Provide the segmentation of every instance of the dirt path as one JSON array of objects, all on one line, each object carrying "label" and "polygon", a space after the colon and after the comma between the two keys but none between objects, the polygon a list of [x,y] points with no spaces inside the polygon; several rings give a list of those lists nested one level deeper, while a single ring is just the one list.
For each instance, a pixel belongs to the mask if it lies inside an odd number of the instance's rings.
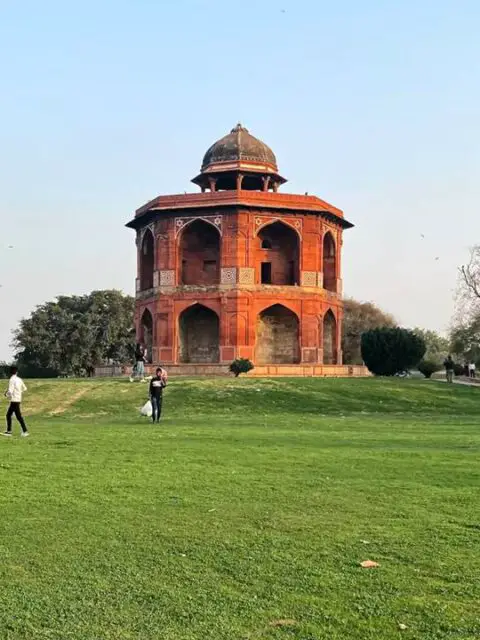
[{"label": "dirt path", "polygon": [[52,416],[58,415],[63,413],[78,400],[86,394],[92,388],[83,388],[78,391],[74,394],[70,396],[66,399],[59,405],[53,410],[48,414]]}]

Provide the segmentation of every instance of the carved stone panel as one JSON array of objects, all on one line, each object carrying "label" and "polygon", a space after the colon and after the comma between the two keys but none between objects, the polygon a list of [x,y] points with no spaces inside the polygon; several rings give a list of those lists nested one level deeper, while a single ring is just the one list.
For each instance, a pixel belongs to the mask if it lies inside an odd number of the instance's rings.
[{"label": "carved stone panel", "polygon": [[302,271],[301,278],[301,285],[307,287],[316,287],[317,285],[318,280],[317,273],[313,271]]},{"label": "carved stone panel", "polygon": [[159,272],[159,276],[160,286],[167,287],[171,287],[175,286],[175,271],[173,270],[163,270]]},{"label": "carved stone panel", "polygon": [[248,285],[253,285],[255,282],[255,269],[249,267],[239,268],[239,284]]}]

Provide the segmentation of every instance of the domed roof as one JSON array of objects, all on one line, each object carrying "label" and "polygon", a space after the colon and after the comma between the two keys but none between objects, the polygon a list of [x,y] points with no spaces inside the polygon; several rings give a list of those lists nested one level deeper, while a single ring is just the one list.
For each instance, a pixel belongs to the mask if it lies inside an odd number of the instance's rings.
[{"label": "domed roof", "polygon": [[249,131],[239,123],[230,133],[222,138],[210,147],[203,158],[202,171],[206,170],[209,167],[218,163],[237,162],[250,162],[270,165],[276,171],[278,171],[276,158],[273,152],[267,145],[250,134]]}]

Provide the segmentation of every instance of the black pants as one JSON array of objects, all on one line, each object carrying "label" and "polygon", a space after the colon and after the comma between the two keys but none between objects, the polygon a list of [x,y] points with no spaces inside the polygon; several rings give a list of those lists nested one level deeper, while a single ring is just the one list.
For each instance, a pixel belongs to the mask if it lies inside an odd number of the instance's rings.
[{"label": "black pants", "polygon": [[159,422],[160,420],[162,411],[163,395],[152,395],[151,399],[152,405],[152,422]]},{"label": "black pants", "polygon": [[24,433],[27,432],[27,428],[21,412],[21,407],[19,402],[11,402],[6,415],[7,428],[7,432],[12,432],[12,416],[15,415]]}]

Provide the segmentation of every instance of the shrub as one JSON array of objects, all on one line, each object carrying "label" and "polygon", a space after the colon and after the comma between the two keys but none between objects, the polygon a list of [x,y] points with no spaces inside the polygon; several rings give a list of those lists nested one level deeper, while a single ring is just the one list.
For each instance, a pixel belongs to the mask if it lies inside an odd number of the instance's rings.
[{"label": "shrub", "polygon": [[456,363],[454,363],[454,375],[457,376],[464,376],[466,375],[465,368],[463,365]]},{"label": "shrub", "polygon": [[426,378],[430,378],[433,374],[441,369],[442,365],[438,362],[430,360],[422,360],[418,365],[418,369]]},{"label": "shrub", "polygon": [[383,376],[392,376],[398,373],[406,371],[417,365],[425,354],[426,347],[424,339],[412,331],[398,327],[394,328],[383,327],[368,331],[362,334],[361,344],[362,358],[368,368],[373,374]]},{"label": "shrub", "polygon": [[248,359],[242,358],[238,358],[232,362],[230,366],[230,372],[234,374],[236,378],[243,373],[247,373],[252,370],[253,370],[254,366],[252,362]]}]

